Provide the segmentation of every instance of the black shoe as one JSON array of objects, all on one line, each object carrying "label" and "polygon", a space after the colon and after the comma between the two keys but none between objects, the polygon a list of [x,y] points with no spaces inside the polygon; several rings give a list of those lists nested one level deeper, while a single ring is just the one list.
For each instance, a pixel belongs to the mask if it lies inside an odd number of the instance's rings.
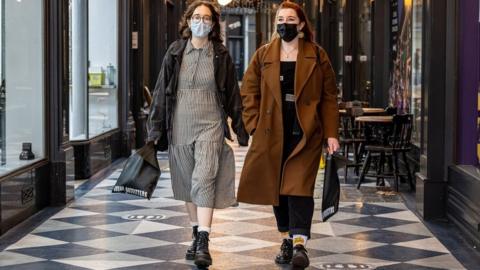
[{"label": "black shoe", "polygon": [[279,254],[276,256],[275,261],[278,264],[290,264],[291,260],[292,260],[293,250],[293,243],[291,239],[283,239],[282,245],[281,245]]},{"label": "black shoe", "polygon": [[198,231],[198,236],[197,249],[194,262],[196,266],[201,267],[207,267],[211,265],[212,265],[212,260],[211,256],[209,252],[209,233],[204,231],[200,231],[199,233]]},{"label": "black shoe", "polygon": [[192,242],[191,246],[187,249],[186,254],[185,256],[186,260],[194,260],[197,249],[198,235],[198,226],[193,226],[192,238]]},{"label": "black shoe", "polygon": [[309,266],[309,262],[308,253],[304,246],[302,245],[296,245],[293,249],[293,254],[292,261],[291,259],[293,269],[304,269],[308,267]]}]

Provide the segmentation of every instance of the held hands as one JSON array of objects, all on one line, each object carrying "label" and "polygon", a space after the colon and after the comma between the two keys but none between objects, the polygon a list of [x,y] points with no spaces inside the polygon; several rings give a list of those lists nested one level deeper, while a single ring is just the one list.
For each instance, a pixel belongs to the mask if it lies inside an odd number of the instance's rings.
[{"label": "held hands", "polygon": [[328,138],[327,142],[328,144],[327,150],[330,155],[337,151],[340,147],[339,142],[337,138]]}]

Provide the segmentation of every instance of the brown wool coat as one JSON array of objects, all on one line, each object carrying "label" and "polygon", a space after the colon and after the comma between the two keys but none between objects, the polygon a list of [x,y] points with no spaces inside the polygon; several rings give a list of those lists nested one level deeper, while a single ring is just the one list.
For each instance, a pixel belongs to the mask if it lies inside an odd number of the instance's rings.
[{"label": "brown wool coat", "polygon": [[281,179],[283,142],[282,100],[280,81],[280,50],[281,40],[277,38],[270,43],[257,50],[244,76],[241,90],[242,102],[244,107],[243,119],[247,132],[253,135],[252,144],[247,154],[241,176],[238,194],[238,201],[248,203],[270,205],[279,205],[279,195],[313,196],[315,181],[325,139],[332,137],[337,138],[339,118],[337,103],[337,90],[335,76],[326,52],[315,44],[300,39],[295,76],[295,90],[297,114],[304,134],[300,142],[285,163],[283,170],[283,177]]}]

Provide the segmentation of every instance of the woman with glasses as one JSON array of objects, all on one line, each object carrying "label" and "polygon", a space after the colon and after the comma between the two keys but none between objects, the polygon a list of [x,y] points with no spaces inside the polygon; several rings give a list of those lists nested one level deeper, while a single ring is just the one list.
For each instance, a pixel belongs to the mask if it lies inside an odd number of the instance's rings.
[{"label": "woman with glasses", "polygon": [[159,151],[168,149],[174,199],[185,201],[193,230],[193,241],[186,253],[186,259],[195,260],[195,264],[200,267],[207,267],[212,264],[208,243],[214,209],[226,208],[236,203],[235,194],[235,163],[232,149],[225,143],[225,138],[232,140],[226,117],[232,118],[232,129],[236,134],[240,145],[247,145],[249,137],[244,128],[241,115],[242,108],[235,68],[229,53],[222,43],[219,19],[220,15],[217,6],[209,1],[195,1],[187,8],[180,25],[181,38],[171,45],[165,55],[154,93],[154,100],[148,122],[148,141],[155,141]]},{"label": "woman with glasses", "polygon": [[284,2],[279,6],[276,16],[276,33],[270,43],[257,50],[244,76],[241,92],[244,107],[243,118],[247,132],[253,136],[251,146],[247,154],[240,181],[237,200],[248,203],[272,205],[278,228],[284,239],[275,261],[279,264],[292,264],[294,269],[305,269],[309,263],[306,247],[311,234],[311,226],[314,209],[313,193],[324,141],[328,142],[328,152],[332,153],[339,148],[337,136],[339,118],[337,104],[337,92],[335,75],[325,51],[314,43],[312,31],[304,11],[300,6],[292,2]]}]

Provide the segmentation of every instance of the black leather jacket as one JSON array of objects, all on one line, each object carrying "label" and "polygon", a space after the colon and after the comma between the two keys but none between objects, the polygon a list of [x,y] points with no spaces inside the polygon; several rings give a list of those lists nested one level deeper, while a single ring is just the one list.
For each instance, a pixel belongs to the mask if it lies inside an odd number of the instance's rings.
[{"label": "black leather jacket", "polygon": [[[171,44],[165,55],[153,94],[153,99],[147,124],[148,137],[148,141],[153,141],[158,140],[158,149],[162,151],[168,149],[168,142],[171,141],[173,111],[176,106],[178,78],[182,61],[183,53],[189,40],[184,39],[180,39]],[[225,138],[233,141],[227,122],[227,117],[232,118],[232,129],[236,134],[240,145],[246,146],[248,143],[249,136],[245,130],[242,118],[242,105],[236,73],[234,65],[228,51],[223,44],[217,42],[213,42],[214,52],[214,71],[217,88],[217,96],[218,104],[222,107]]]}]

